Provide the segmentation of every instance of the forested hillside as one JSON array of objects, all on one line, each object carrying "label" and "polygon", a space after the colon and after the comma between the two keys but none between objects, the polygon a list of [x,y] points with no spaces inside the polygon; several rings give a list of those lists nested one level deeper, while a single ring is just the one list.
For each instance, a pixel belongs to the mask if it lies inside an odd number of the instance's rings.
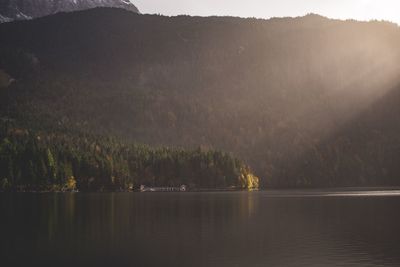
[{"label": "forested hillside", "polygon": [[2,125],[0,129],[0,190],[51,190],[55,191],[66,190],[97,191],[138,189],[140,185],[155,186],[167,186],[178,187],[186,184],[191,190],[202,189],[251,189],[258,188],[258,178],[253,175],[247,165],[225,153],[212,151],[173,149],[164,147],[152,148],[142,145],[124,143],[115,139],[88,135],[76,135],[61,133],[36,132],[15,128],[9,122]]},{"label": "forested hillside", "polygon": [[400,81],[400,30],[397,25],[385,22],[363,22],[330,20],[316,15],[294,18],[263,20],[222,17],[167,17],[134,14],[123,10],[97,9],[87,11],[51,16],[27,22],[0,24],[0,67],[5,81],[0,83],[1,104],[0,111],[4,120],[13,120],[18,127],[40,131],[93,134],[106,137],[111,136],[141,143],[195,148],[200,146],[230,152],[250,165],[261,178],[264,186],[319,186],[400,185],[400,174],[396,163],[399,158],[399,123],[396,117],[400,101],[398,92]]}]

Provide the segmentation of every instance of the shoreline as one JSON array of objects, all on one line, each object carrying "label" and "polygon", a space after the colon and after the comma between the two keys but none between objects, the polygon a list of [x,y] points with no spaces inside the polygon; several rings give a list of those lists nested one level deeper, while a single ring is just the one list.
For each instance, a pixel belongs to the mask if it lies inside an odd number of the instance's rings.
[{"label": "shoreline", "polygon": [[296,192],[300,193],[304,192],[313,193],[318,193],[343,192],[343,193],[350,192],[357,192],[380,191],[396,191],[400,190],[400,186],[387,186],[377,187],[345,187],[323,188],[285,188],[281,189],[277,188],[259,188],[249,189],[227,188],[207,188],[189,189],[185,191],[140,191],[140,189],[134,190],[110,190],[88,191],[84,191],[74,190],[70,191],[52,190],[18,190],[0,191],[0,193],[31,193],[35,194],[56,193],[74,194],[79,193],[144,193],[187,193],[228,192],[239,192],[243,191],[250,192],[257,191],[270,192],[274,194],[281,193],[279,192],[286,193],[296,193]]}]

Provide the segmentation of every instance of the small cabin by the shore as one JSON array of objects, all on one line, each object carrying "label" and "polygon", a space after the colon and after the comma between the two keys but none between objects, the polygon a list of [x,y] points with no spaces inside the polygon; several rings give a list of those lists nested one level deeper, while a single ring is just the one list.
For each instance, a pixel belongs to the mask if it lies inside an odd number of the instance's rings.
[{"label": "small cabin by the shore", "polygon": [[140,192],[185,192],[187,191],[187,187],[186,185],[182,185],[179,187],[148,187],[144,185],[141,185],[140,188]]}]

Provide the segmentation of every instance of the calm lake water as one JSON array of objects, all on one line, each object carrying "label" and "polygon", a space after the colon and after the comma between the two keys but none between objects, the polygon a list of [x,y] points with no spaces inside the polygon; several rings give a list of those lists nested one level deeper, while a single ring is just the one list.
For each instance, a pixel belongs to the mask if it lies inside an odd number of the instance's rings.
[{"label": "calm lake water", "polygon": [[361,192],[275,191],[195,193],[117,193],[69,194],[0,194],[0,266],[6,266],[172,266],[207,266],[224,267],[241,266],[245,267],[260,266],[350,266],[400,266],[400,191]]}]

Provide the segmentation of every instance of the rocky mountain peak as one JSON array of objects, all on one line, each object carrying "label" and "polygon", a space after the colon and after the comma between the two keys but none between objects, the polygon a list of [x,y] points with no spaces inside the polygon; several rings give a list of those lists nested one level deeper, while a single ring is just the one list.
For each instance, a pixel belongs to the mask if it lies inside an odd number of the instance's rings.
[{"label": "rocky mountain peak", "polygon": [[139,12],[135,5],[128,0],[2,0],[0,3],[0,23],[16,20],[22,20],[35,18],[54,14],[60,12],[69,12],[101,7],[110,7],[126,9],[127,10],[138,13]]}]

